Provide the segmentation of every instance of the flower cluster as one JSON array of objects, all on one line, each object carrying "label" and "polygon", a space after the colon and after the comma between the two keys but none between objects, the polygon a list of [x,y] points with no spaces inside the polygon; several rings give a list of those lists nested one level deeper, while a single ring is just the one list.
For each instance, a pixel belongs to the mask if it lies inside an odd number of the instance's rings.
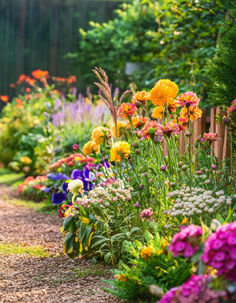
[{"label": "flower cluster", "polygon": [[123,202],[132,200],[131,199],[131,192],[132,188],[128,186],[124,186],[124,182],[119,179],[114,179],[113,182],[108,182],[104,184],[104,183],[99,186],[98,186],[91,190],[88,194],[81,197],[76,200],[76,205],[79,205],[85,207],[89,207],[91,203],[92,204],[100,204],[100,207],[109,207],[111,203],[116,203],[119,201],[123,201]]},{"label": "flower cluster", "polygon": [[209,214],[213,214],[220,207],[224,205],[231,205],[232,202],[230,197],[225,196],[223,191],[214,192],[210,190],[206,190],[202,188],[193,187],[191,188],[187,187],[180,190],[176,190],[169,193],[168,196],[170,198],[174,198],[172,201],[175,205],[167,211],[167,214],[174,216],[182,216],[187,217],[195,215],[201,215],[205,213]]},{"label": "flower cluster", "polygon": [[206,264],[218,270],[218,275],[226,274],[226,277],[230,278],[236,282],[236,221],[219,227],[216,232],[211,234],[205,243],[205,249],[203,254],[202,259]]},{"label": "flower cluster", "polygon": [[170,245],[169,244],[169,249],[173,254],[174,258],[175,257],[179,256],[190,257],[199,249],[200,241],[202,235],[202,231],[201,227],[194,225],[190,225],[186,227],[183,227],[181,231],[179,233],[175,234]]},{"label": "flower cluster", "polygon": [[204,133],[203,137],[199,137],[198,140],[202,142],[206,142],[206,141],[210,143],[210,144],[217,140],[218,134],[216,133]]},{"label": "flower cluster", "polygon": [[165,294],[159,302],[160,303],[216,303],[220,301],[220,299],[227,298],[227,293],[224,291],[220,291],[212,289],[209,286],[212,281],[212,277],[205,275],[201,275],[197,276],[193,275],[188,281],[179,287],[173,288]]},{"label": "flower cluster", "polygon": [[45,188],[45,183],[48,179],[47,176],[38,176],[35,178],[32,176],[28,177],[27,177],[24,181],[18,188],[18,193],[20,193],[20,194],[26,190],[30,187],[40,191],[43,191]]},{"label": "flower cluster", "polygon": [[84,156],[78,153],[74,153],[76,154],[72,154],[65,158],[61,158],[51,165],[50,166],[50,170],[61,167],[64,163],[65,164],[68,166],[72,166],[74,165],[76,161],[87,164],[92,163],[96,160],[95,159],[90,157],[90,158]]},{"label": "flower cluster", "polygon": [[154,249],[152,247],[148,246],[144,246],[141,251],[141,258],[142,258],[147,261],[152,254],[154,253]]},{"label": "flower cluster", "polygon": [[145,209],[140,212],[140,217],[142,221],[148,220],[151,221],[153,220],[152,215],[153,217],[154,211],[150,208],[146,208],[148,209]]},{"label": "flower cluster", "polygon": [[134,104],[132,103],[122,103],[119,108],[119,116],[124,119],[128,119],[135,114],[136,109]]}]

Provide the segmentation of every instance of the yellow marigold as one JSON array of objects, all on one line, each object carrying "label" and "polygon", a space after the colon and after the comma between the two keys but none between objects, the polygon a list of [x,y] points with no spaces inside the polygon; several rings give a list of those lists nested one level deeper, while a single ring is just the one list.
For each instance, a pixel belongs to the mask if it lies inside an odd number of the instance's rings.
[{"label": "yellow marigold", "polygon": [[111,137],[111,133],[109,129],[108,128],[101,126],[99,126],[93,130],[92,135],[92,140],[98,145],[99,145],[104,143],[106,139]]},{"label": "yellow marigold", "polygon": [[27,156],[23,156],[25,157],[21,157],[20,161],[23,163],[28,165],[32,163],[32,160]]},{"label": "yellow marigold", "polygon": [[132,103],[136,104],[134,103],[137,101],[143,104],[146,103],[147,99],[148,100],[150,96],[150,94],[145,91],[137,91],[133,97],[132,98]]},{"label": "yellow marigold", "polygon": [[161,243],[161,247],[164,248],[168,245],[169,245],[169,243],[165,238]]},{"label": "yellow marigold", "polygon": [[[123,132],[127,127],[127,122],[121,121],[117,121],[117,137],[121,137],[123,133]],[[112,132],[113,136],[116,136],[115,127],[114,123],[112,127]]]},{"label": "yellow marigold", "polygon": [[160,105],[160,106],[155,107],[153,111],[153,114],[152,115],[154,119],[162,119],[164,111],[164,106]]},{"label": "yellow marigold", "polygon": [[152,247],[148,246],[144,246],[141,251],[141,258],[145,259],[147,261],[149,257],[153,254],[154,250]]},{"label": "yellow marigold", "polygon": [[123,161],[122,160],[122,156],[126,158],[126,160],[129,156],[130,152],[130,144],[128,142],[124,141],[119,141],[114,143],[110,151],[110,155],[111,155],[110,161],[119,162]]},{"label": "yellow marigold", "polygon": [[172,99],[176,97],[178,92],[178,86],[173,82],[167,79],[160,79],[155,85],[150,92],[150,99],[155,106],[159,105],[163,105],[170,99]]},{"label": "yellow marigold", "polygon": [[184,218],[181,223],[183,225],[187,223],[188,221],[188,219],[186,218]]},{"label": "yellow marigold", "polygon": [[89,155],[94,152],[95,153],[99,153],[100,151],[100,146],[96,144],[96,143],[92,141],[88,141],[83,147],[83,151],[84,155]]},{"label": "yellow marigold", "polygon": [[202,115],[202,110],[197,106],[193,106],[195,107],[189,106],[188,108],[184,106],[181,110],[180,113],[180,117],[187,119],[188,119],[188,114],[190,117],[191,123],[194,119],[195,120],[201,117]]}]

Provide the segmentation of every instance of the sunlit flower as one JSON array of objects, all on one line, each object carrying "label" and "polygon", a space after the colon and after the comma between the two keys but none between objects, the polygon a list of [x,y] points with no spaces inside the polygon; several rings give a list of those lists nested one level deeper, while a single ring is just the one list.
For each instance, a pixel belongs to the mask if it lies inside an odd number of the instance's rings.
[{"label": "sunlit flower", "polygon": [[124,119],[127,119],[135,114],[136,109],[134,104],[132,103],[122,103],[119,108],[119,116]]},{"label": "sunlit flower", "polygon": [[141,136],[141,139],[150,139],[152,135],[153,137],[155,134],[155,132],[160,125],[160,124],[155,121],[151,121],[153,120],[149,121],[148,121],[141,130],[136,133],[140,136]]},{"label": "sunlit flower", "polygon": [[204,133],[203,137],[199,137],[198,140],[202,142],[209,141],[207,142],[212,143],[217,140],[218,134],[216,133]]},{"label": "sunlit flower", "polygon": [[100,151],[100,146],[98,145],[93,141],[88,141],[83,147],[83,153],[86,155],[90,155],[92,153],[99,153]]},{"label": "sunlit flower", "polygon": [[0,95],[0,100],[4,102],[8,102],[9,98],[10,97],[6,95],[2,95],[1,97]]},{"label": "sunlit flower", "polygon": [[124,141],[119,141],[114,143],[110,151],[110,155],[111,155],[110,161],[115,162],[121,162],[122,160],[122,156],[127,159],[129,157],[130,151],[130,144],[128,142]]},{"label": "sunlit flower", "polygon": [[[135,116],[131,118],[132,122],[134,128],[140,128],[144,126],[147,121],[148,121],[150,120],[146,117],[140,116]],[[128,122],[128,126],[130,127],[130,122]]]},{"label": "sunlit flower", "polygon": [[48,71],[43,71],[39,69],[37,70],[36,70],[32,72],[32,76],[36,79],[40,79],[39,80],[44,78],[48,78],[49,74]]},{"label": "sunlit flower", "polygon": [[190,106],[193,107],[198,105],[200,100],[195,93],[191,92],[186,92],[182,94],[177,97],[177,100],[178,106],[188,106],[186,107]]},{"label": "sunlit flower", "polygon": [[173,133],[173,135],[177,135],[179,133],[180,129],[178,124],[173,120],[172,120],[164,125],[159,124],[159,125],[155,133],[156,135],[162,137],[160,136],[165,136],[170,137]]},{"label": "sunlit flower", "polygon": [[[121,137],[124,132],[127,128],[127,122],[121,121],[117,121],[117,133],[117,137]],[[112,128],[112,132],[113,136],[116,136],[116,134],[115,125],[113,124]]]},{"label": "sunlit flower", "polygon": [[149,99],[150,95],[150,94],[145,91],[137,91],[133,97],[132,98],[132,103],[135,104],[136,102],[140,102],[142,104],[147,103],[145,102]]},{"label": "sunlit flower", "polygon": [[180,130],[185,130],[187,126],[188,122],[188,118],[178,117],[178,123]]},{"label": "sunlit flower", "polygon": [[101,126],[99,126],[95,128],[92,133],[92,140],[98,145],[102,144],[108,139],[111,137],[111,132],[108,128]]},{"label": "sunlit flower", "polygon": [[173,82],[167,79],[160,79],[155,85],[150,92],[150,99],[155,106],[160,105],[164,105],[170,99],[172,99],[176,97],[178,92],[178,86]]},{"label": "sunlit flower", "polygon": [[27,156],[23,156],[25,157],[21,157],[20,161],[24,164],[31,164],[32,162],[32,160]]},{"label": "sunlit flower", "polygon": [[74,194],[80,192],[83,188],[83,183],[80,179],[76,179],[71,181],[68,183],[68,191],[69,191]]},{"label": "sunlit flower", "polygon": [[147,261],[152,254],[154,253],[154,249],[152,247],[148,246],[144,246],[141,251],[141,258],[142,258]]},{"label": "sunlit flower", "polygon": [[154,119],[162,119],[165,107],[164,109],[164,106],[160,105],[161,106],[158,106],[154,108],[153,113],[152,115]]},{"label": "sunlit flower", "polygon": [[189,106],[188,109],[185,105],[181,110],[180,112],[180,116],[183,118],[188,119],[188,114],[190,117],[191,122],[196,119],[200,118],[202,115],[202,110],[197,106],[193,106],[195,107]]}]

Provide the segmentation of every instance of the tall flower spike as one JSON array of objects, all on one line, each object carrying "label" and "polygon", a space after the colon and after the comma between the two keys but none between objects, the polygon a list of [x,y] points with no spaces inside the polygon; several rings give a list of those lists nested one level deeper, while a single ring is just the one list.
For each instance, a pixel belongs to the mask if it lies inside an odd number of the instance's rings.
[{"label": "tall flower spike", "polygon": [[93,71],[97,77],[100,82],[101,83],[97,82],[93,83],[100,89],[102,95],[99,95],[100,99],[104,102],[110,111],[112,117],[114,122],[116,135],[117,137],[117,128],[118,112],[119,106],[124,98],[130,91],[128,90],[123,93],[120,98],[116,98],[116,102],[112,97],[112,93],[111,88],[108,81],[108,77],[106,73],[102,68],[98,68],[96,67]]}]

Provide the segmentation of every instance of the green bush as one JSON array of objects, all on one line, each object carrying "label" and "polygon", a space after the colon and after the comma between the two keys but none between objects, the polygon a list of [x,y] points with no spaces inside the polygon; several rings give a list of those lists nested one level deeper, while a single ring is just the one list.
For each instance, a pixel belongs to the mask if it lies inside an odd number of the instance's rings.
[{"label": "green bush", "polygon": [[[78,52],[72,56],[77,58],[78,70],[85,80],[91,83],[93,80],[90,70],[96,66],[104,68],[108,73],[110,80],[121,88],[126,88],[130,82],[136,83],[138,88],[151,87],[159,78],[168,78],[179,84],[184,91],[193,90],[206,100],[209,81],[206,66],[207,60],[215,55],[217,36],[224,20],[228,5],[228,0],[202,0],[196,1],[176,0],[148,1],[134,1],[130,4],[123,4],[120,9],[116,10],[116,19],[102,24],[90,22],[91,28],[86,32],[80,28],[80,42]],[[130,76],[125,75],[125,62],[138,62],[141,69],[136,71]]]}]

